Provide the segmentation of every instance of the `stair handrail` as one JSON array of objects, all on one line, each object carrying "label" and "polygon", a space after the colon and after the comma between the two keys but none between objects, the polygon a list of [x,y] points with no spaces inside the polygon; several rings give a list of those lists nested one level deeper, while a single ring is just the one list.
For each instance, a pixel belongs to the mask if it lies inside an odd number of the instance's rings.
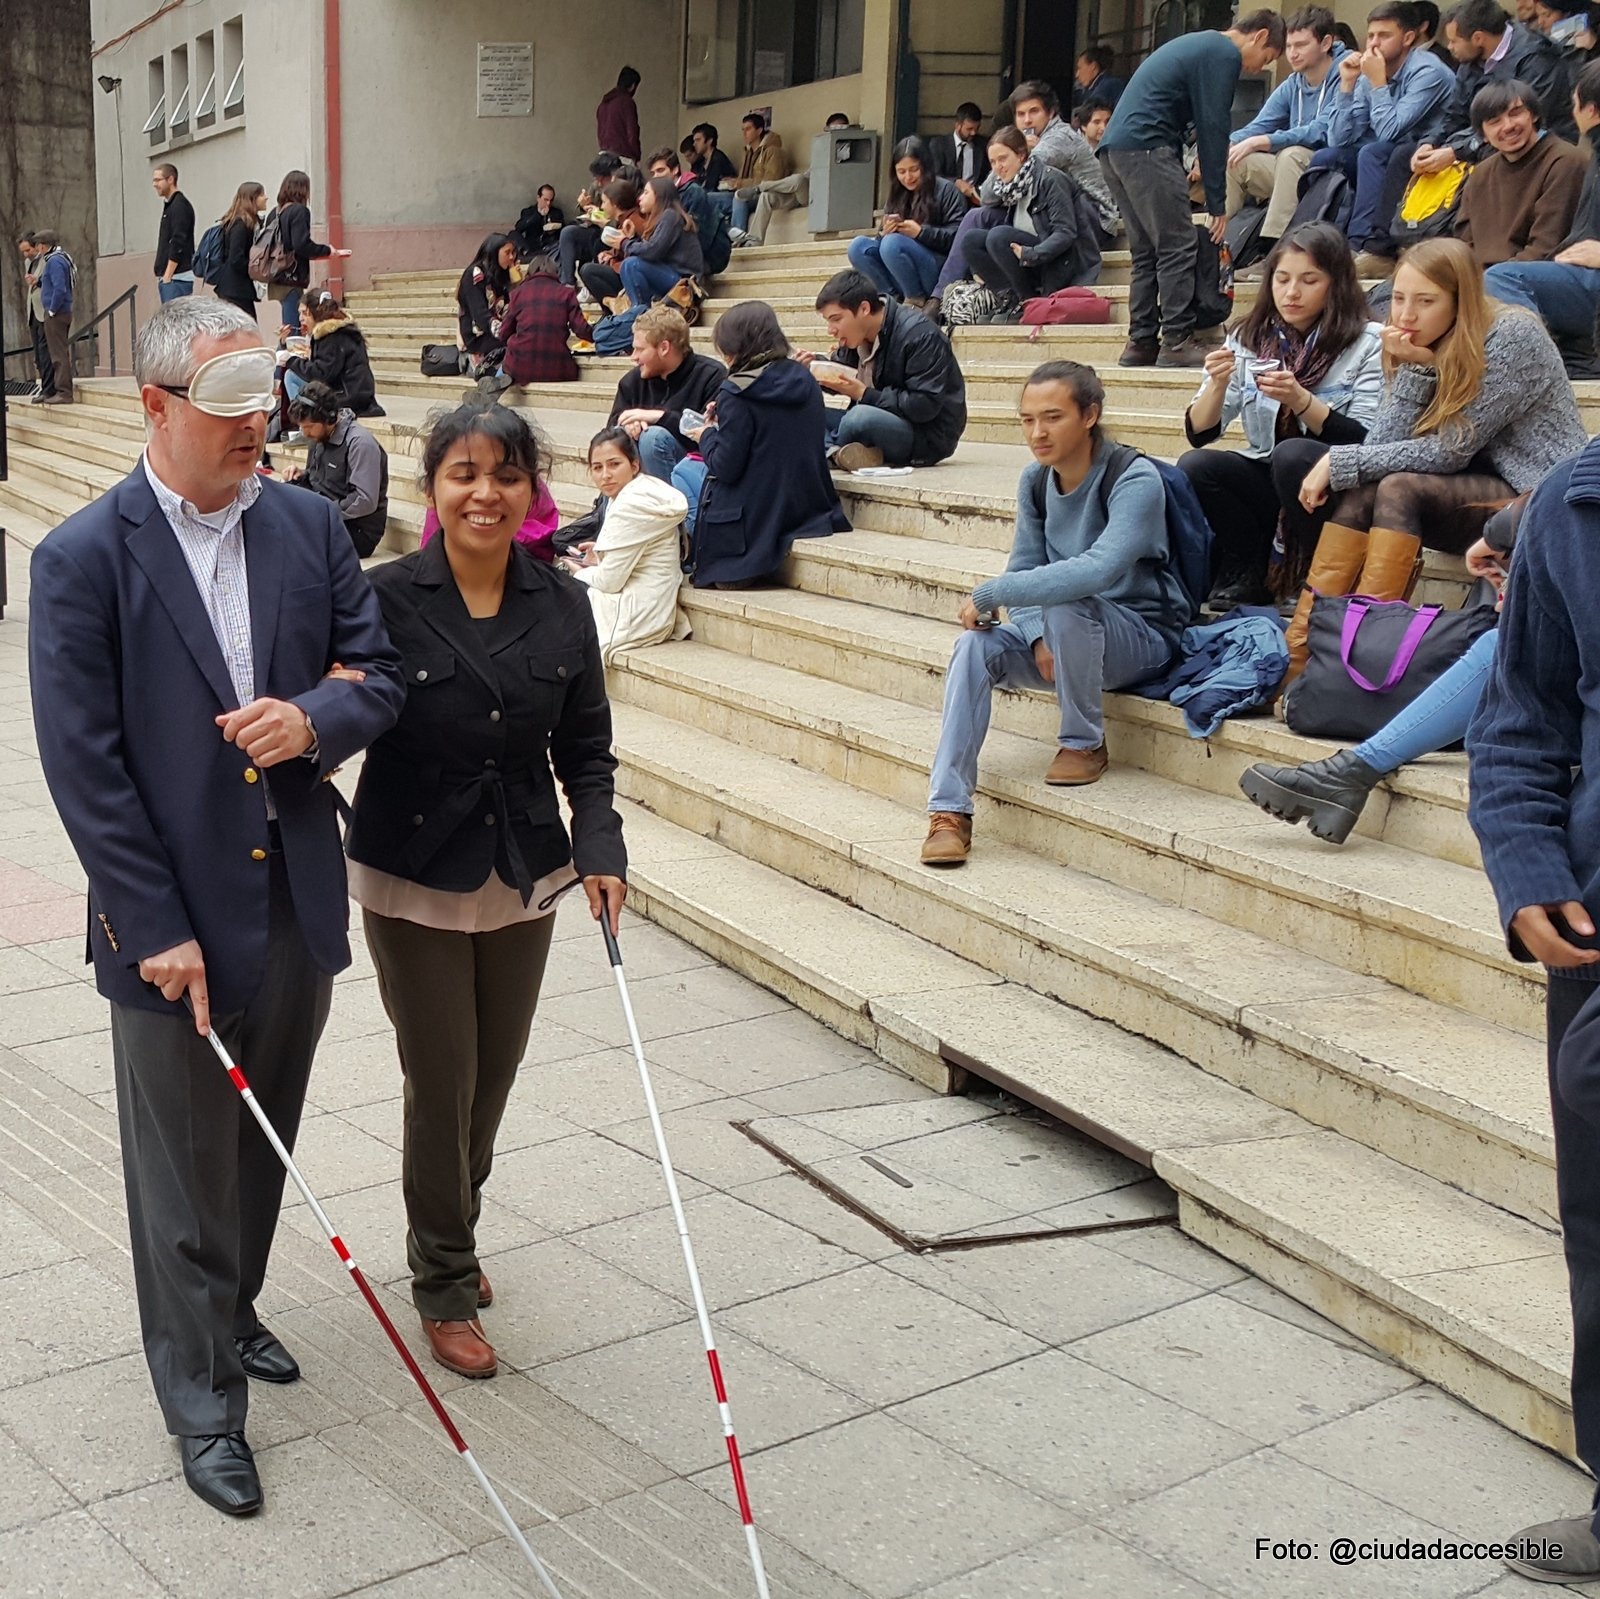
[{"label": "stair handrail", "polygon": [[[136,335],[137,327],[137,303],[138,285],[133,285],[70,337],[69,346],[80,344],[87,340],[98,340],[97,330],[102,323],[109,323],[110,377],[118,376],[115,314],[124,306],[128,306],[128,334],[130,353]],[[14,358],[34,355],[32,345],[16,349],[0,351],[0,364]]]}]

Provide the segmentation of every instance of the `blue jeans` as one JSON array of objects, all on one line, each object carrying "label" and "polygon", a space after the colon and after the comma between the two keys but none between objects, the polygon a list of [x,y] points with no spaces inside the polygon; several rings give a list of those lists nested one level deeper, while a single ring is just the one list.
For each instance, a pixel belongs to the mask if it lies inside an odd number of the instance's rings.
[{"label": "blue jeans", "polygon": [[[1055,660],[1055,691],[1061,711],[1059,745],[1064,748],[1091,750],[1104,743],[1102,692],[1134,685],[1164,671],[1172,656],[1172,645],[1128,607],[1093,596],[1042,610],[1043,638]],[[1038,671],[1031,642],[1014,622],[983,630],[965,630],[957,639],[947,673],[942,724],[930,780],[928,811],[972,814],[979,752],[988,731],[993,690],[997,687],[1047,689],[1051,687]]]},{"label": "blue jeans", "polygon": [[285,368],[282,375],[284,392],[291,406],[306,387],[306,380],[294,371]]},{"label": "blue jeans", "polygon": [[169,283],[158,279],[158,295],[159,303],[164,304],[176,299],[193,295],[195,286],[194,280],[190,278],[182,280],[175,279]]},{"label": "blue jeans", "polygon": [[915,432],[912,424],[900,416],[877,407],[857,403],[846,410],[828,409],[825,418],[825,429],[830,446],[841,447],[850,443],[859,443],[882,450],[886,465],[904,465],[911,461],[915,448]]},{"label": "blue jeans", "polygon": [[281,325],[288,328],[296,335],[300,334],[299,315],[301,300],[304,290],[297,288],[289,291],[281,303]]},{"label": "blue jeans", "polygon": [[1375,141],[1356,148],[1324,148],[1315,154],[1308,170],[1334,168],[1342,169],[1355,185],[1353,207],[1347,232],[1352,249],[1361,250],[1370,240],[1388,243],[1390,216],[1381,215],[1389,165],[1398,146],[1384,141]]},{"label": "blue jeans", "polygon": [[1008,212],[1002,207],[976,206],[967,212],[958,226],[952,248],[944,263],[932,293],[940,295],[952,284],[967,277],[968,271],[963,251],[963,237],[974,228],[1000,226],[1006,222]]},{"label": "blue jeans", "polygon": [[686,447],[670,432],[659,426],[649,426],[641,433],[637,442],[641,464],[645,473],[660,480],[670,482],[675,468],[688,454]]},{"label": "blue jeans", "polygon": [[686,457],[671,470],[670,481],[685,497],[688,503],[685,524],[692,538],[697,522],[699,505],[708,469],[703,459]]},{"label": "blue jeans", "polygon": [[676,269],[661,263],[643,260],[630,256],[622,261],[619,271],[624,287],[635,306],[646,307],[672,289],[682,276]]},{"label": "blue jeans", "polygon": [[[731,214],[731,229],[747,232],[750,220],[759,198],[759,187],[751,187],[735,194]],[[748,192],[752,197],[748,201],[741,196]]]},{"label": "blue jeans", "polygon": [[932,294],[944,262],[943,258],[916,240],[897,234],[888,234],[880,237],[858,236],[851,240],[847,253],[850,264],[868,276],[885,295],[898,299],[925,298]]},{"label": "blue jeans", "polygon": [[1356,747],[1353,753],[1367,765],[1388,775],[1411,762],[1462,740],[1494,664],[1498,635],[1497,628],[1482,635],[1461,658],[1373,737]]},{"label": "blue jeans", "polygon": [[1494,298],[1531,309],[1543,319],[1551,333],[1558,336],[1592,338],[1596,312],[1600,305],[1600,271],[1548,261],[1505,262],[1489,267],[1485,273],[1485,289]]}]

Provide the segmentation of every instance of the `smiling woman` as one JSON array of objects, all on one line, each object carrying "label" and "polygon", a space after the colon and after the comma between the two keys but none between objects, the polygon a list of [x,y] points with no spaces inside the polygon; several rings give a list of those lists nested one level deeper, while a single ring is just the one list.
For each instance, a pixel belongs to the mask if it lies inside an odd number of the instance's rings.
[{"label": "smiling woman", "polygon": [[[435,1359],[452,1371],[477,1379],[495,1375],[497,1358],[476,1313],[493,1298],[476,1256],[475,1223],[499,1124],[530,1034],[560,895],[580,879],[594,914],[615,923],[624,898],[625,851],[614,801],[610,714],[595,623],[585,590],[517,544],[516,538],[548,468],[548,447],[516,410],[467,406],[435,418],[423,451],[422,483],[442,529],[429,545],[370,574],[390,637],[402,656],[407,698],[398,723],[367,752],[347,841],[352,896],[358,901],[406,1083],[403,1170],[414,1300]],[[559,778],[572,812],[571,838],[562,821],[555,782]]]}]

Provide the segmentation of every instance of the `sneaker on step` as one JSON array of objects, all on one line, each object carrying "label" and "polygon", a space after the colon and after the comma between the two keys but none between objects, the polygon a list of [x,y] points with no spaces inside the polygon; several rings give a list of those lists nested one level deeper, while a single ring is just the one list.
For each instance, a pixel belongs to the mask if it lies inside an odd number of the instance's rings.
[{"label": "sneaker on step", "polygon": [[1156,364],[1160,353],[1159,346],[1155,343],[1147,343],[1130,339],[1126,344],[1118,359],[1118,366],[1126,368],[1151,366]]},{"label": "sneaker on step", "polygon": [[1363,250],[1355,255],[1354,264],[1358,278],[1365,279],[1373,278],[1388,279],[1394,274],[1397,264],[1397,258]]},{"label": "sneaker on step", "polygon": [[880,449],[852,441],[837,449],[833,456],[833,464],[836,469],[851,472],[884,466],[884,455]]},{"label": "sneaker on step", "polygon": [[599,303],[586,287],[580,287],[577,292],[577,299],[580,307],[594,307]]},{"label": "sneaker on step", "polygon": [[1182,340],[1162,345],[1155,363],[1159,368],[1203,368],[1209,352],[1205,346],[1193,335]]},{"label": "sneaker on step", "polygon": [[921,852],[921,862],[928,865],[946,867],[964,864],[970,852],[972,832],[972,817],[968,814],[940,812],[930,814],[928,831]]},{"label": "sneaker on step", "polygon": [[735,227],[729,227],[729,238],[734,247],[743,246],[748,240],[748,235],[745,230]]},{"label": "sneaker on step", "polygon": [[1505,1554],[1505,1564],[1518,1575],[1536,1582],[1574,1584],[1600,1578],[1600,1543],[1592,1529],[1592,1514],[1529,1526],[1514,1534]]},{"label": "sneaker on step", "polygon": [[1052,786],[1083,786],[1097,782],[1106,770],[1108,763],[1104,743],[1092,750],[1059,748],[1045,776],[1045,782]]},{"label": "sneaker on step", "polygon": [[742,248],[759,247],[762,243],[761,239],[746,233],[740,238],[731,240],[735,248]]}]

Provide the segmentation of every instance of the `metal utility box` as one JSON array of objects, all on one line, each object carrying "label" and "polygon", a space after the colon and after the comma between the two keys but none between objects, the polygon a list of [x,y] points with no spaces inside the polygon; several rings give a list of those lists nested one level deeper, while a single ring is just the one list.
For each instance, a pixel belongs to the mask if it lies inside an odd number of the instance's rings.
[{"label": "metal utility box", "polygon": [[811,234],[869,229],[873,223],[879,139],[877,132],[851,126],[822,133],[812,138],[808,227]]}]

